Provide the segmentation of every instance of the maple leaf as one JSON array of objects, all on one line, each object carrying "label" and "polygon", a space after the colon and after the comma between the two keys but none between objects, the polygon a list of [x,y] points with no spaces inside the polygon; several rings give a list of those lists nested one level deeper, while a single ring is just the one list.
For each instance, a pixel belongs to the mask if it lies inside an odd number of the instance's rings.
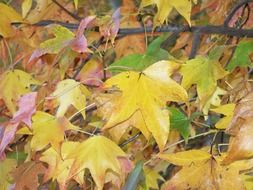
[{"label": "maple leaf", "polygon": [[116,157],[126,157],[126,154],[112,141],[105,137],[101,136],[94,136],[83,142],[78,145],[75,149],[69,156],[70,160],[71,158],[75,159],[75,160],[71,169],[71,173],[75,175],[77,174],[86,168],[89,169],[90,172],[99,190],[102,190],[104,185],[106,172],[110,170],[114,172],[119,175],[121,174],[121,166],[119,161]]},{"label": "maple leaf", "polygon": [[35,106],[35,101],[37,94],[37,92],[32,92],[22,96],[19,101],[19,109],[13,116],[13,118],[2,126],[0,127],[4,129],[3,130],[2,134],[0,134],[0,156],[2,155],[7,145],[13,140],[19,125],[21,122],[25,123],[31,130],[31,118],[32,116],[35,112],[36,111]]},{"label": "maple leaf", "polygon": [[189,151],[181,152],[176,154],[176,159],[171,155],[167,155],[163,156],[165,160],[177,165],[182,166],[182,169],[178,172],[168,181],[162,186],[162,190],[185,189],[211,190],[216,189],[232,189],[230,190],[244,189],[244,185],[243,181],[240,177],[241,172],[248,169],[253,168],[252,161],[239,161],[232,164],[226,166],[222,165],[222,157],[214,157],[210,154],[204,151],[198,150],[191,150],[193,154]]},{"label": "maple leaf", "polygon": [[84,171],[77,174],[77,176],[70,176],[70,171],[72,164],[73,166],[74,159],[68,159],[67,156],[73,151],[73,147],[77,147],[80,143],[76,142],[67,141],[62,143],[60,153],[54,150],[52,147],[43,152],[41,157],[40,158],[41,161],[46,162],[49,166],[49,167],[46,172],[44,177],[44,181],[46,181],[50,179],[54,180],[56,179],[59,184],[61,190],[62,189],[66,189],[66,184],[69,179],[72,178],[76,179],[76,181],[80,183],[81,184],[84,182],[77,179],[83,179]]},{"label": "maple leaf", "polygon": [[183,76],[182,82],[182,86],[187,89],[188,89],[192,86],[190,85],[196,84],[197,86],[197,91],[200,101],[200,108],[202,109],[205,104],[214,92],[216,90],[217,84],[217,80],[224,78],[228,73],[221,67],[219,63],[213,60],[208,60],[210,59],[200,56],[199,56],[194,59],[188,60],[185,65],[184,63],[181,67],[180,72]]},{"label": "maple leaf", "polygon": [[10,188],[10,184],[13,179],[12,180],[11,172],[15,169],[17,164],[16,161],[17,160],[11,159],[0,160],[0,190],[5,190]]},{"label": "maple leaf", "polygon": [[32,162],[27,162],[21,165],[14,171],[13,172],[13,176],[15,180],[16,184],[15,186],[15,190],[21,190],[28,189],[32,190],[37,189],[39,185],[38,180],[38,175],[40,174],[44,174],[46,170],[42,163],[38,162],[34,162],[30,161]]},{"label": "maple leaf", "polygon": [[208,153],[204,151],[200,150],[188,150],[190,151],[179,152],[172,154],[159,154],[158,157],[176,165],[184,166],[194,164],[208,160],[211,158],[211,155]]},{"label": "maple leaf", "polygon": [[71,124],[67,119],[63,117],[61,118],[57,118],[47,113],[39,111],[38,110],[32,118],[32,133],[25,128],[20,129],[17,133],[24,134],[33,135],[32,139],[31,140],[31,149],[37,151],[41,150],[47,146],[49,143],[56,151],[60,152],[60,144],[63,142],[64,138],[65,131],[70,130],[76,130],[80,129],[78,127]]},{"label": "maple leaf", "polygon": [[86,96],[84,95],[89,95],[89,91],[88,90],[85,86],[78,82],[72,79],[65,79],[67,80],[60,81],[57,85],[56,89],[51,95],[49,98],[56,98],[59,104],[59,106],[56,115],[58,117],[63,117],[70,105],[73,105],[79,112],[80,110],[82,114],[85,119],[85,111],[84,109],[86,105]]},{"label": "maple leaf", "polygon": [[[143,120],[145,124],[145,128],[152,133],[161,151],[162,150],[167,141],[169,132],[169,115],[168,110],[164,109],[167,101],[186,102],[188,97],[186,92],[183,87],[182,87],[169,77],[178,66],[176,63],[168,61],[160,61],[150,66],[142,72],[123,72],[109,79],[105,83],[105,87],[107,88],[115,86],[123,93],[115,102],[116,106],[109,118],[104,128],[105,129],[111,128],[131,118],[135,112],[140,111],[140,115],[139,120]],[[142,128],[136,127],[143,131]]]},{"label": "maple leaf", "polygon": [[36,85],[40,84],[37,80],[33,79],[29,74],[23,71],[19,70],[15,70],[11,71],[8,71],[2,74],[0,84],[0,99],[3,99],[7,107],[13,115],[16,111],[16,103],[20,96],[27,93],[31,91],[30,88],[31,84]]},{"label": "maple leaf", "polygon": [[[142,7],[145,7],[154,4],[156,4],[158,10],[154,18],[155,26],[163,24],[166,19],[167,21],[167,18],[173,9],[174,8],[186,19],[190,26],[191,26],[190,16],[191,16],[192,1],[190,0],[142,0]],[[195,0],[194,1],[196,4]]]},{"label": "maple leaf", "polygon": [[11,27],[11,23],[18,22],[22,22],[22,17],[12,8],[3,3],[0,3],[0,10],[1,14],[0,21],[0,35],[6,38],[14,36],[15,32],[12,26]]},{"label": "maple leaf", "polygon": [[63,49],[69,46],[70,46],[72,50],[80,53],[87,52],[91,52],[88,48],[87,40],[83,34],[84,31],[90,22],[94,20],[96,18],[93,16],[91,16],[84,19],[80,22],[78,30],[76,35],[68,29],[62,26],[58,25],[55,26],[52,31],[55,36],[55,38],[47,40],[44,42],[40,44],[40,48],[34,51],[29,60],[29,62],[30,62],[39,57],[43,55],[48,53],[51,54],[56,54],[60,52]]},{"label": "maple leaf", "polygon": [[[145,185],[147,189],[159,189],[158,183],[157,182],[158,180],[163,181],[164,181],[163,177],[156,171],[150,168],[146,167],[143,168],[145,179]],[[146,189],[141,187],[138,189],[142,190]]]},{"label": "maple leaf", "polygon": [[220,106],[217,108],[211,109],[211,111],[221,114],[225,115],[225,117],[221,118],[215,125],[216,128],[219,129],[226,129],[230,122],[231,122],[234,112],[233,113],[235,106],[235,104],[227,104],[225,105]]}]

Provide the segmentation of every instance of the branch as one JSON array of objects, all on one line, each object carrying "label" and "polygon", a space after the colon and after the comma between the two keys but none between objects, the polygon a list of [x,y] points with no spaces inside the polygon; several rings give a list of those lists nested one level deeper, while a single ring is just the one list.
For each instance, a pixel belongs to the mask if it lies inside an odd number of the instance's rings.
[{"label": "branch", "polygon": [[253,2],[253,0],[242,0],[242,1],[235,5],[234,7],[230,12],[224,22],[224,26],[227,27],[229,23],[237,11],[239,9],[244,5],[249,3],[252,2]]},{"label": "branch", "polygon": [[65,12],[73,18],[79,21],[82,19],[78,16],[74,14],[68,10],[56,0],[52,0],[52,2],[53,2],[57,5]]}]

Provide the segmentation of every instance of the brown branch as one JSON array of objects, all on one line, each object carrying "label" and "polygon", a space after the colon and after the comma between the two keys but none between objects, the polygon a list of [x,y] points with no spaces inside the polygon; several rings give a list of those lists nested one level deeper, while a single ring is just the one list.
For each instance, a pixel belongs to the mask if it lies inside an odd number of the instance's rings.
[{"label": "brown branch", "polygon": [[65,12],[73,18],[79,21],[81,20],[81,18],[68,10],[56,0],[52,0],[52,2],[53,2],[57,5]]}]

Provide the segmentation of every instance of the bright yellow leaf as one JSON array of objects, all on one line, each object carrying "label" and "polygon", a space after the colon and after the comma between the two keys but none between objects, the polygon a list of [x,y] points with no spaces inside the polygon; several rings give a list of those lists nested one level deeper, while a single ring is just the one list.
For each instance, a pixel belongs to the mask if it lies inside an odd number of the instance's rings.
[{"label": "bright yellow leaf", "polygon": [[156,4],[158,10],[156,15],[155,16],[155,21],[154,21],[156,26],[159,25],[163,24],[166,19],[167,21],[167,18],[173,9],[174,8],[186,19],[190,26],[191,26],[190,15],[191,17],[192,1],[190,0],[142,0],[142,7],[149,6],[149,5]]},{"label": "bright yellow leaf", "polygon": [[79,82],[76,81],[72,79],[65,79],[67,80],[60,81],[57,85],[56,90],[52,93],[51,97],[52,97],[56,98],[59,105],[56,115],[58,117],[63,117],[70,105],[73,105],[77,110],[81,112],[84,118],[85,118],[86,94],[87,95],[89,95],[89,93],[88,89]]},{"label": "bright yellow leaf", "polygon": [[11,176],[11,172],[13,172],[13,171],[16,167],[16,160],[12,159],[7,159],[3,160],[0,160],[0,190],[5,190],[10,188],[10,185],[13,179]]},{"label": "bright yellow leaf", "polygon": [[33,79],[33,77],[29,74],[23,71],[19,70],[14,70],[12,71],[8,71],[2,74],[0,82],[0,99],[3,99],[7,107],[12,114],[16,113],[16,108],[17,102],[21,95],[25,94],[31,91],[29,87],[33,84],[40,84],[37,80]]},{"label": "bright yellow leaf", "polygon": [[206,102],[203,107],[202,110],[205,115],[205,119],[207,119],[207,117],[209,110],[211,106],[216,106],[216,107],[220,106],[221,102],[221,100],[219,96],[224,95],[228,92],[218,87],[216,89],[211,96]]},{"label": "bright yellow leaf", "polygon": [[189,165],[194,164],[205,161],[209,159],[210,159],[211,155],[207,152],[202,150],[188,150],[190,151],[179,152],[172,154],[159,154],[158,157],[167,161],[175,165],[184,166],[185,166]]},{"label": "bright yellow leaf", "polygon": [[123,72],[109,79],[105,83],[105,87],[108,88],[115,86],[123,93],[115,101],[115,106],[104,128],[105,129],[111,128],[133,117],[134,113],[140,110],[139,118],[135,118],[143,121],[147,129],[154,137],[161,151],[166,143],[168,138],[169,130],[169,114],[166,108],[166,101],[186,102],[188,98],[187,94],[184,88],[169,77],[178,66],[176,63],[169,61],[159,61],[146,69],[142,72],[135,72],[131,71],[127,72]]},{"label": "bright yellow leaf", "polygon": [[12,26],[11,27],[11,23],[18,22],[22,22],[22,17],[12,8],[3,3],[0,3],[0,14],[1,12],[0,21],[0,35],[6,38],[7,37],[12,37],[15,33],[15,32]]},{"label": "bright yellow leaf", "polygon": [[[73,147],[75,147],[79,145],[79,143],[77,142],[72,142],[68,141],[70,142],[63,142],[61,146],[61,150],[60,153],[54,150],[52,147],[48,149],[44,152],[42,153],[42,157],[40,157],[40,160],[47,163],[49,166],[45,176],[44,175],[44,180],[48,180],[50,179],[55,180],[59,183],[60,189],[66,189],[66,184],[70,178],[79,179],[78,177],[83,178],[84,172],[80,172],[77,176],[70,176],[70,171],[72,164],[73,166],[74,159],[67,159],[67,156],[73,151]],[[76,182],[82,183],[84,182],[76,180],[78,181]]]},{"label": "bright yellow leaf", "polygon": [[202,109],[203,107],[210,98],[216,89],[217,85],[217,80],[221,79],[227,75],[228,73],[221,67],[219,63],[213,60],[209,60],[209,59],[202,56],[199,56],[194,59],[191,59],[181,66],[180,73],[183,75],[182,86],[188,89],[194,84],[198,85],[197,86],[197,90],[198,96],[200,100],[200,108]]},{"label": "bright yellow leaf", "polygon": [[24,19],[30,10],[32,6],[32,0],[23,0],[22,5],[22,16]]},{"label": "bright yellow leaf", "polygon": [[216,128],[221,129],[226,129],[230,122],[231,122],[234,112],[233,113],[235,106],[235,104],[226,104],[214,109],[211,109],[211,111],[213,111],[217,113],[225,115],[225,117],[221,118],[215,125]]},{"label": "bright yellow leaf", "polygon": [[121,168],[120,163],[117,157],[125,157],[126,155],[114,142],[105,137],[101,136],[94,136],[83,142],[73,150],[73,151],[69,156],[70,160],[71,158],[75,159],[74,163],[71,169],[71,173],[75,175],[77,174],[86,168],[89,170],[99,190],[102,190],[105,182],[105,175],[109,170],[114,172],[119,175],[121,174]]},{"label": "bright yellow leaf", "polygon": [[[146,167],[144,167],[144,171],[145,179],[145,184],[147,189],[159,189],[158,182],[158,180],[163,181],[164,181],[163,177],[156,171],[150,168]],[[141,185],[139,188],[139,190],[144,190],[145,188],[144,189]]]},{"label": "bright yellow leaf", "polygon": [[38,151],[43,149],[44,148],[49,144],[57,151],[59,152],[60,150],[60,145],[62,141],[63,143],[64,137],[64,135],[65,131],[70,130],[78,130],[78,127],[77,127],[73,125],[65,118],[57,118],[49,114],[44,112],[39,111],[35,113],[35,114],[32,118],[33,123],[32,124],[32,134],[33,136],[31,140],[31,146],[32,150]]}]

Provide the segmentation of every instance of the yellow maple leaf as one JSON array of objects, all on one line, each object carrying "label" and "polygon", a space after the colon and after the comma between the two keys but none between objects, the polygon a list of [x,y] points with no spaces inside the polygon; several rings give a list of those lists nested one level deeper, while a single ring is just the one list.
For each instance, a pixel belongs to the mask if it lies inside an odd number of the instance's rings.
[{"label": "yellow maple leaf", "polygon": [[102,136],[94,136],[83,142],[75,148],[75,150],[69,155],[69,159],[73,158],[75,160],[71,169],[71,172],[74,176],[86,168],[89,170],[99,190],[102,190],[105,182],[105,177],[108,170],[112,171],[119,175],[121,174],[121,168],[120,163],[117,157],[126,157],[126,155],[114,142],[107,138]]},{"label": "yellow maple leaf", "polygon": [[208,160],[212,157],[211,156],[208,152],[201,150],[188,150],[190,151],[179,152],[171,154],[159,154],[158,157],[165,160],[170,162],[171,163],[175,165],[183,166],[187,165],[194,164]]},{"label": "yellow maple leaf", "polygon": [[142,0],[142,7],[145,7],[154,4],[156,4],[158,10],[156,16],[155,14],[155,19],[154,21],[156,26],[159,25],[163,24],[166,19],[167,21],[167,18],[173,9],[174,8],[186,19],[190,26],[191,26],[190,15],[191,17],[192,1],[190,0]]},{"label": "yellow maple leaf", "polygon": [[139,110],[140,114],[134,119],[143,120],[143,126],[135,126],[143,132],[147,130],[153,135],[161,151],[166,143],[168,138],[169,130],[169,114],[166,108],[166,101],[186,102],[188,98],[187,94],[184,88],[169,77],[178,66],[175,62],[167,61],[159,61],[146,69],[142,72],[135,72],[131,71],[127,72],[123,72],[117,75],[112,77],[105,82],[105,87],[108,88],[115,86],[123,93],[119,96],[115,102],[115,106],[104,128],[105,129],[111,128],[123,122],[132,118]]},{"label": "yellow maple leaf", "polygon": [[89,95],[89,92],[87,88],[79,82],[76,81],[72,79],[65,79],[67,80],[60,81],[57,85],[56,90],[52,93],[51,97],[52,97],[56,98],[59,105],[56,115],[58,117],[63,117],[70,105],[73,105],[77,110],[81,112],[84,118],[85,118],[86,94],[87,95]]},{"label": "yellow maple leaf", "polygon": [[[198,155],[200,156],[195,155],[197,160],[202,160],[202,162],[190,162],[191,159],[189,159],[189,163],[186,166],[184,161],[182,169],[178,172],[168,181],[162,186],[162,190],[177,189],[181,190],[186,189],[210,190],[217,189],[228,190],[232,190],[245,189],[243,180],[240,178],[241,172],[246,170],[252,168],[253,164],[252,161],[239,161],[232,164],[226,166],[222,165],[222,157],[224,156],[219,157],[215,157],[209,154],[209,158],[201,159],[205,157],[202,153]],[[186,151],[177,156],[176,162],[187,159],[186,156],[189,156],[188,151]],[[180,167],[182,162],[179,162]],[[169,158],[173,160],[173,157]],[[205,154],[208,155],[207,151]]]},{"label": "yellow maple leaf", "polygon": [[145,182],[146,188],[145,188],[141,186],[139,186],[138,190],[143,190],[147,188],[148,189],[159,189],[158,182],[158,180],[163,181],[164,181],[163,177],[157,172],[159,171],[156,171],[150,168],[146,167],[143,168],[145,178]]},{"label": "yellow maple leaf", "polygon": [[228,92],[224,90],[219,87],[216,87],[216,89],[211,96],[205,103],[202,109],[202,110],[205,115],[205,119],[207,119],[207,117],[209,110],[211,106],[216,106],[216,107],[220,106],[221,102],[221,100],[219,96],[224,95]]},{"label": "yellow maple leaf", "polygon": [[211,111],[221,114],[225,115],[225,117],[221,118],[215,125],[216,128],[221,129],[226,129],[231,121],[234,113],[235,104],[227,104],[225,105],[219,106],[218,108],[212,109],[211,110]]},{"label": "yellow maple leaf", "polygon": [[0,35],[6,38],[7,37],[12,37],[15,33],[14,29],[11,25],[11,23],[17,22],[21,22],[22,21],[22,17],[12,8],[3,3],[0,3],[0,11],[1,15],[0,20]]},{"label": "yellow maple leaf", "polygon": [[15,169],[17,164],[16,161],[17,160],[11,159],[7,159],[3,160],[0,160],[0,190],[5,190],[10,188],[10,183],[12,179],[11,174],[11,172]]},{"label": "yellow maple leaf", "polygon": [[24,134],[33,135],[32,139],[31,140],[31,149],[37,151],[41,150],[47,146],[49,144],[58,152],[60,152],[60,144],[63,142],[64,138],[65,131],[70,130],[77,130],[80,128],[76,126],[71,124],[66,118],[56,118],[56,117],[44,112],[39,111],[38,110],[32,118],[33,123],[32,124],[32,132],[29,131],[28,128],[23,128],[18,131],[18,134]]},{"label": "yellow maple leaf", "polygon": [[48,149],[44,152],[42,153],[42,157],[40,157],[40,160],[47,163],[49,167],[44,177],[44,181],[46,181],[50,179],[54,180],[56,179],[59,184],[60,189],[66,189],[66,184],[70,178],[74,178],[80,185],[84,182],[81,180],[82,181],[78,180],[83,179],[84,171],[80,172],[77,176],[72,177],[71,175],[70,177],[70,170],[72,165],[74,161],[74,159],[68,159],[67,156],[73,151],[73,147],[75,147],[79,145],[79,143],[78,142],[74,142],[68,141],[70,142],[63,142],[61,146],[61,150],[60,153],[54,150],[52,147]]},{"label": "yellow maple leaf", "polygon": [[0,99],[3,99],[7,107],[12,114],[16,113],[16,108],[17,102],[21,95],[25,94],[31,91],[29,87],[33,84],[40,84],[37,80],[33,79],[33,77],[29,74],[23,71],[19,70],[14,70],[12,71],[8,71],[2,74],[0,84]]},{"label": "yellow maple leaf", "polygon": [[199,56],[194,59],[188,60],[185,65],[184,63],[181,67],[180,72],[183,76],[182,82],[182,86],[188,89],[192,86],[190,85],[196,84],[197,86],[197,91],[200,101],[200,108],[202,109],[203,107],[210,98],[216,89],[217,85],[217,80],[221,79],[227,75],[228,73],[221,67],[219,63],[213,60],[211,60],[202,56]]}]

